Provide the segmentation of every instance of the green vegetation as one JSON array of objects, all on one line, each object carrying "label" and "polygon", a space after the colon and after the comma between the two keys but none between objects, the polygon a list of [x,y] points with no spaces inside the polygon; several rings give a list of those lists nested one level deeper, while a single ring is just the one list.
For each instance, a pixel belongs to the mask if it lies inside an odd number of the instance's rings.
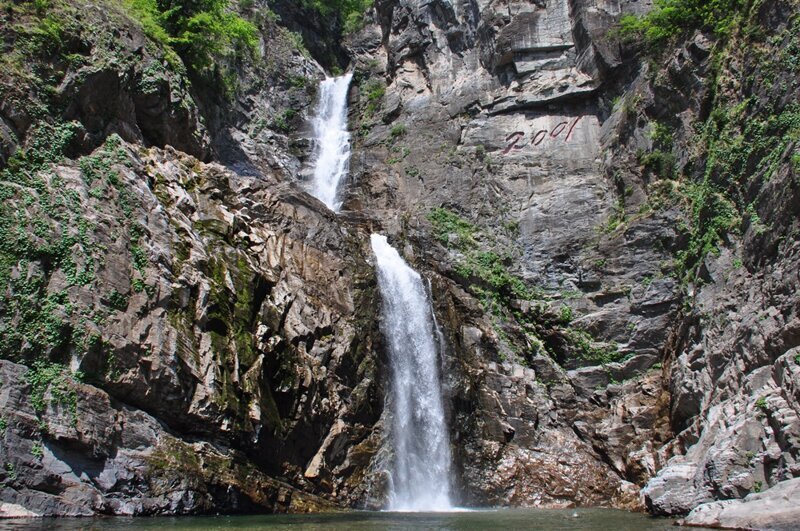
[{"label": "green vegetation", "polygon": [[574,317],[573,315],[573,311],[571,307],[567,305],[562,305],[559,312],[559,320],[561,323],[566,325],[571,323]]},{"label": "green vegetation", "polygon": [[[483,290],[487,290],[507,304],[511,299],[536,299],[536,293],[527,286],[524,281],[506,271],[509,258],[490,251],[480,251],[477,238],[478,228],[446,208],[433,208],[428,215],[428,220],[432,223],[434,237],[448,247],[459,250],[462,256],[456,266],[456,272],[462,277],[480,286]],[[481,294],[488,295],[487,291]]]},{"label": "green vegetation", "polygon": [[[86,307],[72,298],[73,288],[98,289],[97,269],[103,262],[108,249],[95,238],[96,225],[85,216],[86,202],[101,196],[108,205],[116,199],[120,214],[120,229],[129,229],[132,280],[152,296],[154,288],[144,283],[148,259],[142,246],[143,230],[131,221],[138,200],[117,171],[129,158],[118,136],[113,135],[92,155],[78,160],[82,181],[67,181],[52,166],[67,154],[75,126],[71,124],[53,124],[39,123],[31,133],[28,149],[17,152],[0,175],[0,341],[0,357],[26,363],[65,359],[71,354],[85,353],[102,343],[97,330],[109,309]],[[106,299],[111,309],[125,310],[128,296],[111,290]],[[89,190],[88,198],[81,198],[81,188]],[[53,288],[52,278],[57,278],[58,289]]]},{"label": "green vegetation", "polygon": [[599,227],[600,232],[607,234],[611,233],[624,224],[626,218],[625,211],[625,200],[624,195],[620,195],[612,213],[603,225]]},{"label": "green vegetation", "polygon": [[390,133],[391,139],[395,139],[405,135],[406,133],[406,125],[401,123],[400,124],[396,124],[391,128]]},{"label": "green vegetation", "polygon": [[404,160],[410,153],[409,147],[393,145],[390,149],[391,152],[395,154],[386,160],[387,164],[395,164],[400,162]]},{"label": "green vegetation", "polygon": [[301,34],[296,32],[292,32],[287,30],[286,34],[287,38],[291,41],[293,48],[299,51],[305,57],[310,57],[310,54],[307,49],[304,42],[303,38]]},{"label": "green vegetation", "polygon": [[49,389],[51,397],[50,403],[64,405],[70,413],[73,425],[77,423],[77,392],[71,384],[71,372],[64,366],[57,363],[49,363],[42,361],[35,361],[26,375],[26,381],[31,387],[30,401],[35,413],[40,414],[46,410],[45,394]]},{"label": "green vegetation", "polygon": [[676,159],[672,153],[657,149],[647,153],[643,152],[639,154],[639,163],[648,171],[660,178],[672,178],[674,175],[674,170]]},{"label": "green vegetation", "polygon": [[800,172],[800,153],[794,153],[792,156],[792,163],[793,167],[796,172]]},{"label": "green vegetation", "polygon": [[37,442],[32,445],[31,450],[31,454],[38,459],[41,459],[43,456],[43,447],[41,443]]},{"label": "green vegetation", "polygon": [[365,115],[372,116],[380,107],[385,94],[386,86],[385,81],[381,78],[370,78],[362,83],[360,88],[361,94],[366,97]]},{"label": "green vegetation", "polygon": [[764,412],[768,412],[768,405],[766,399],[766,397],[762,396],[756,400],[755,405],[757,408]]},{"label": "green vegetation", "polygon": [[[499,338],[514,354],[523,356],[516,361],[524,363],[527,356],[546,352],[563,365],[603,364],[620,360],[620,354],[615,346],[596,342],[587,332],[569,327],[574,318],[571,306],[562,305],[558,312],[548,309],[543,293],[509,271],[512,259],[507,253],[482,249],[486,237],[477,227],[447,208],[433,208],[427,216],[432,225],[434,237],[448,248],[456,252],[454,271],[470,292],[480,300],[485,310],[490,314]],[[504,328],[505,324],[515,322],[518,327],[514,339]],[[525,352],[520,352],[517,345],[525,345]]]},{"label": "green vegetation", "polygon": [[314,8],[325,18],[334,18],[344,34],[352,33],[361,29],[364,25],[364,15],[372,6],[374,0],[302,0],[305,4]]},{"label": "green vegetation", "polygon": [[[681,133],[691,139],[683,151],[689,155],[680,169],[676,165],[672,125],[657,121],[651,122],[652,151],[637,153],[639,161],[651,178],[648,188],[648,203],[642,206],[641,214],[679,205],[686,213],[688,222],[682,228],[686,243],[676,256],[675,271],[684,282],[694,281],[701,264],[707,255],[749,232],[756,235],[766,234],[774,229],[769,220],[772,216],[759,204],[757,192],[783,168],[797,169],[800,157],[792,148],[800,143],[800,104],[785,97],[798,83],[785,80],[787,72],[800,73],[800,39],[797,31],[798,17],[791,17],[784,32],[768,36],[754,10],[749,9],[750,2],[730,0],[708,2],[665,0],[657,2],[655,11],[643,18],[628,18],[626,22],[639,24],[639,33],[664,47],[667,39],[697,28],[714,33],[718,39],[711,51],[709,91],[713,98],[707,118]],[[743,67],[749,74],[741,85],[731,85]],[[609,221],[609,228],[619,225],[619,215]],[[656,71],[653,79],[659,79],[663,73]],[[734,267],[742,267],[740,260],[734,262]]]},{"label": "green vegetation", "polygon": [[703,139],[707,149],[705,174],[701,182],[685,182],[680,191],[690,213],[689,243],[678,255],[677,267],[682,275],[692,275],[703,258],[709,253],[715,252],[728,234],[740,232],[743,221],[747,221],[757,232],[766,230],[746,194],[747,186],[755,179],[769,180],[776,170],[789,143],[800,139],[800,104],[791,104],[778,114],[765,113],[745,114],[743,105],[725,110],[718,106],[704,126]]},{"label": "green vegetation", "polygon": [[123,294],[115,290],[113,290],[108,296],[107,298],[109,306],[119,311],[124,311],[127,307],[128,302],[128,298]]},{"label": "green vegetation", "polygon": [[38,353],[61,347],[69,337],[70,328],[65,320],[73,311],[65,292],[46,293],[47,281],[38,271],[37,263],[49,269],[59,267],[64,273],[69,285],[86,285],[94,279],[94,261],[89,253],[88,222],[78,223],[77,217],[81,212],[79,199],[72,191],[64,189],[58,177],[46,174],[44,170],[51,162],[61,157],[72,137],[76,126],[69,124],[39,124],[31,134],[30,148],[15,154],[0,175],[0,306],[0,354],[9,359],[20,360],[26,353]]},{"label": "green vegetation", "polygon": [[575,354],[584,362],[595,365],[598,364],[604,365],[610,363],[622,361],[624,358],[615,345],[596,342],[591,335],[584,331],[573,328],[566,328],[565,335],[568,341],[573,347]]},{"label": "green vegetation", "polygon": [[414,166],[410,166],[404,169],[405,174],[411,177],[417,177],[421,174],[420,173],[419,169]]},{"label": "green vegetation", "polygon": [[645,170],[653,174],[658,178],[667,179],[674,177],[676,158],[672,152],[674,131],[668,126],[662,122],[652,121],[649,135],[652,141],[653,149],[649,152],[641,151],[637,153],[638,160]]},{"label": "green vegetation", "polygon": [[129,11],[140,23],[145,34],[151,39],[163,45],[169,45],[170,41],[170,36],[162,25],[161,15],[156,0],[122,0]]},{"label": "green vegetation", "polygon": [[294,128],[291,121],[297,116],[297,110],[289,108],[291,109],[286,109],[276,116],[273,121],[271,127],[276,130],[283,133],[291,132]]},{"label": "green vegetation", "polygon": [[453,212],[445,208],[433,208],[428,215],[428,220],[432,223],[435,238],[449,247],[454,246],[458,248],[463,249],[476,245],[474,237],[478,230],[475,226],[462,218]]},{"label": "green vegetation", "polygon": [[125,0],[133,13],[140,21],[145,32],[153,39],[170,46],[179,54],[190,70],[200,73],[213,68],[218,58],[234,59],[244,53],[253,53],[257,45],[257,30],[252,24],[229,10],[229,0]]},{"label": "green vegetation", "polygon": [[666,41],[679,36],[688,34],[697,29],[702,29],[713,32],[716,36],[721,37],[729,35],[732,26],[747,4],[746,0],[655,0],[654,9],[644,16],[626,15],[621,19],[619,32],[622,37],[628,40],[641,40],[653,50],[664,45]]},{"label": "green vegetation", "polygon": [[6,462],[4,467],[7,476],[7,480],[14,481],[18,478],[18,472],[15,467],[13,463]]},{"label": "green vegetation", "polygon": [[509,302],[513,299],[529,299],[534,298],[534,294],[521,279],[507,272],[508,259],[493,252],[480,252],[476,250],[466,254],[464,260],[456,266],[456,272],[465,279],[472,280],[487,288],[504,302]]}]

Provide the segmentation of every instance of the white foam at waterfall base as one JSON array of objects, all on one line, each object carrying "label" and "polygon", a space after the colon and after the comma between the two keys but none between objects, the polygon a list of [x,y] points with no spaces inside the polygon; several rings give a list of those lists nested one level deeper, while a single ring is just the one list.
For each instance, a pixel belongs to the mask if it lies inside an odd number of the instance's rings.
[{"label": "white foam at waterfall base", "polygon": [[437,345],[431,308],[421,276],[408,265],[388,242],[385,236],[372,234],[371,243],[376,261],[383,316],[382,328],[388,347],[392,379],[388,406],[392,417],[390,436],[394,458],[390,473],[388,510],[408,512],[429,511],[453,511],[451,500],[451,457],[448,432],[442,402]]},{"label": "white foam at waterfall base", "polygon": [[335,212],[341,208],[340,185],[349,170],[350,146],[350,135],[347,129],[347,96],[352,73],[326,79],[321,82],[319,90],[319,100],[316,115],[313,121],[313,127],[315,138],[314,173],[310,193],[319,199]]}]

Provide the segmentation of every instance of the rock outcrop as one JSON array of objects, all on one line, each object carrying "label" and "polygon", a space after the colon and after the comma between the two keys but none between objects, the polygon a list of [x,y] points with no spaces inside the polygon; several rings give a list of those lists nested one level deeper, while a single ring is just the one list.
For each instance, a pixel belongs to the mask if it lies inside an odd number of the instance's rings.
[{"label": "rock outcrop", "polygon": [[748,494],[743,500],[736,499],[703,504],[695,508],[681,523],[682,525],[723,529],[764,529],[787,530],[796,529],[797,523],[800,519],[800,508],[797,504],[797,500],[800,495],[800,478],[796,478],[778,484],[764,492]]}]

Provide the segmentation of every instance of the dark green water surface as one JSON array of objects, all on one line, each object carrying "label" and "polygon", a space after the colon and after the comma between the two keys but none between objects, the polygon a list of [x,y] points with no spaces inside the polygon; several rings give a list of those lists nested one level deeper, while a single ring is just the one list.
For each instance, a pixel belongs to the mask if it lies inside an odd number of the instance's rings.
[{"label": "dark green water surface", "polygon": [[452,530],[527,529],[558,530],[661,531],[674,530],[674,520],[654,518],[647,515],[607,509],[580,509],[558,510],[536,509],[502,509],[443,513],[345,512],[330,514],[197,517],[181,517],[65,519],[52,519],[0,521],[0,529],[79,530],[162,530],[167,531],[190,530],[330,530],[349,531],[372,530]]}]

